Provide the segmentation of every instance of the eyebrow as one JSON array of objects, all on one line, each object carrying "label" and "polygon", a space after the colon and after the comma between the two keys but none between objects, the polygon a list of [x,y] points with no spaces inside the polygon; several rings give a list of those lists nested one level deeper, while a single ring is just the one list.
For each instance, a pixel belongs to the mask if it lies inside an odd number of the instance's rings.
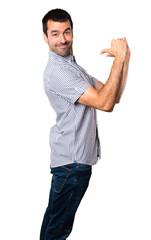
[{"label": "eyebrow", "polygon": [[[52,29],[51,34],[53,33],[56,33],[60,31],[57,30],[53,30]],[[69,27],[63,31],[65,32],[72,29]]]},{"label": "eyebrow", "polygon": [[69,30],[71,30],[71,28],[69,27],[63,32],[65,32]]}]

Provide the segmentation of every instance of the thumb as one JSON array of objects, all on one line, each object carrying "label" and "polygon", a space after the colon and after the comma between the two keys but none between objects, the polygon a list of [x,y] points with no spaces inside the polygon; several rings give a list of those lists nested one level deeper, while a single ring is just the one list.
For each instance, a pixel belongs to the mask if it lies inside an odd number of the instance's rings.
[{"label": "thumb", "polygon": [[103,54],[106,53],[110,53],[110,49],[104,49],[99,53]]}]

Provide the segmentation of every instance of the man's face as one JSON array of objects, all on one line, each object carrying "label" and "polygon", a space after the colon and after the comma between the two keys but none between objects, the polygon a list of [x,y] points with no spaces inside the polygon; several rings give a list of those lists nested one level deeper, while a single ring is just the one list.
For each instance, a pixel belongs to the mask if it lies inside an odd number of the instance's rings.
[{"label": "man's face", "polygon": [[48,43],[50,51],[53,52],[54,52],[59,55],[64,57],[65,56],[72,55],[72,51],[73,35],[69,19],[65,22],[55,22],[51,20],[48,20],[47,25],[47,32],[48,38],[44,33],[44,38],[47,43]]}]

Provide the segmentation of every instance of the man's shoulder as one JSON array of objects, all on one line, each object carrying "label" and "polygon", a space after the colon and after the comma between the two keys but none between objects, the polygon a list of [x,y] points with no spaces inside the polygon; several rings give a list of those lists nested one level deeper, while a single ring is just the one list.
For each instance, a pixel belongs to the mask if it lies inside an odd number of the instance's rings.
[{"label": "man's shoulder", "polygon": [[49,60],[47,64],[44,72],[44,76],[47,77],[53,77],[51,76],[55,77],[56,75],[56,77],[67,78],[71,78],[71,77],[73,78],[79,76],[79,71],[71,65],[67,63],[51,60]]}]

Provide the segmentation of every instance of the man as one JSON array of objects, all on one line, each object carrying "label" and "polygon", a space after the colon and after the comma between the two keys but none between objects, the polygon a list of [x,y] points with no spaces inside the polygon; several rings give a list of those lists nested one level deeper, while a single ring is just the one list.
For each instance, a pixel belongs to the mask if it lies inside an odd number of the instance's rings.
[{"label": "man", "polygon": [[44,73],[44,88],[52,107],[56,113],[56,124],[51,128],[50,135],[51,157],[51,166],[52,180],[48,206],[45,213],[40,234],[40,240],[65,240],[71,232],[76,211],[83,196],[88,186],[91,174],[92,165],[96,164],[100,154],[100,145],[98,136],[98,132],[96,120],[96,109],[109,112],[113,111],[114,105],[119,102],[125,86],[128,69],[130,54],[126,39],[124,38],[111,41],[111,49],[104,49],[101,53],[107,53],[107,56],[113,56],[114,60],[110,75],[106,83],[104,84],[88,74],[85,70],[78,65],[73,55],[73,50],[72,46],[73,40],[73,25],[71,17],[66,11],[59,9],[54,9],[47,13],[43,19],[43,25],[44,39],[48,45],[50,51],[49,56],[49,60]]}]

